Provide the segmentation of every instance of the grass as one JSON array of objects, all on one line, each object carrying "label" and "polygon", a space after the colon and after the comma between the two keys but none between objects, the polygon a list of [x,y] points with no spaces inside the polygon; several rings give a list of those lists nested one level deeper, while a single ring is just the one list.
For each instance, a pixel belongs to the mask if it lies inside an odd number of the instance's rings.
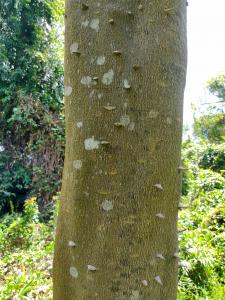
[{"label": "grass", "polygon": [[49,235],[50,232],[45,231],[46,237],[43,234],[34,236],[34,242],[26,249],[22,249],[16,248],[12,251],[1,255],[0,270],[0,299],[3,300],[11,299],[16,300],[29,299],[48,300],[52,299],[52,268],[53,246],[52,236]]},{"label": "grass", "polygon": [[13,213],[7,216],[5,216],[0,225],[0,300],[29,300],[33,299],[42,300],[48,300],[52,299],[52,268],[53,248],[54,244],[53,239],[53,223],[45,224],[39,222],[37,217],[38,213],[37,207],[34,199],[32,199],[27,202],[24,215]]}]

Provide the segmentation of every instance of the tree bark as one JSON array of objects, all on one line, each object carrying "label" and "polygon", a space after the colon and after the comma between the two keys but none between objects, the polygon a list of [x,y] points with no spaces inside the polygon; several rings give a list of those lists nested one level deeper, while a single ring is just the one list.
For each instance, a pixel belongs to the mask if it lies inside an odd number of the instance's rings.
[{"label": "tree bark", "polygon": [[175,300],[177,291],[178,250],[177,239],[177,221],[181,178],[180,157],[182,128],[182,107],[186,73],[186,0],[115,0],[81,1],[67,0],[65,16],[65,101],[66,127],[66,152],[61,200],[57,227],[54,266],[54,300],[138,300]]}]

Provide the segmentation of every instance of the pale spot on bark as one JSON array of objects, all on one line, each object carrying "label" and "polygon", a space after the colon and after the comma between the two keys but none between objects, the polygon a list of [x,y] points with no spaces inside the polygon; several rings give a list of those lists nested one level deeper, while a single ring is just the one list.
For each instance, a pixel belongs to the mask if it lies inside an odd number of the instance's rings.
[{"label": "pale spot on bark", "polygon": [[104,56],[101,56],[97,58],[97,65],[104,65],[106,60]]},{"label": "pale spot on bark", "polygon": [[115,50],[114,52],[113,50],[113,54],[118,56],[122,54],[123,53],[119,50]]},{"label": "pale spot on bark", "polygon": [[165,215],[161,213],[157,213],[156,216],[157,218],[164,219],[165,217]]},{"label": "pale spot on bark", "polygon": [[89,76],[84,76],[83,78],[82,76],[81,83],[82,84],[88,87],[92,87],[90,86],[97,83],[93,82],[91,77]]},{"label": "pale spot on bark", "polygon": [[110,111],[112,111],[116,109],[116,107],[114,106],[112,106],[108,104],[107,106],[103,106],[104,109]]},{"label": "pale spot on bark", "polygon": [[125,127],[129,125],[130,123],[130,117],[127,115],[123,115],[125,116],[121,116],[120,120],[120,124]]},{"label": "pale spot on bark", "polygon": [[160,184],[156,184],[153,186],[160,190],[163,190],[163,188],[161,184],[159,183]]},{"label": "pale spot on bark", "polygon": [[159,275],[154,278],[157,283],[161,285],[163,285],[163,284]]},{"label": "pale spot on bark", "polygon": [[148,281],[146,280],[142,280],[143,287],[144,285],[145,287],[148,286]]},{"label": "pale spot on bark", "polygon": [[73,165],[74,169],[79,170],[82,168],[82,161],[80,160],[75,160],[73,163]]},{"label": "pale spot on bark", "polygon": [[65,86],[64,93],[65,96],[70,96],[72,93],[72,87],[70,86]]},{"label": "pale spot on bark", "polygon": [[99,19],[94,19],[90,21],[90,26],[89,24],[90,28],[91,28],[97,32],[99,32],[100,27],[99,26]]},{"label": "pale spot on bark", "polygon": [[106,200],[102,203],[102,206],[103,210],[108,211],[112,210],[113,209],[113,205],[112,201]]},{"label": "pale spot on bark", "polygon": [[78,128],[82,128],[83,126],[83,122],[81,120],[79,123],[78,121],[76,125],[77,127]]},{"label": "pale spot on bark", "polygon": [[84,141],[85,149],[89,151],[93,150],[98,149],[100,144],[101,144],[101,142],[94,139],[94,136],[91,136],[93,137],[87,139]]},{"label": "pale spot on bark", "polygon": [[95,266],[91,265],[87,265],[88,272],[89,271],[96,271],[97,269]]},{"label": "pale spot on bark", "polygon": [[159,112],[152,110],[150,110],[149,113],[149,117],[154,119],[155,118],[159,115]]},{"label": "pale spot on bark", "polygon": [[101,93],[98,94],[98,99],[101,99],[103,96],[103,94]]},{"label": "pale spot on bark", "polygon": [[78,271],[76,267],[70,267],[70,270],[69,271],[71,276],[75,278],[78,278],[78,274],[79,276]]},{"label": "pale spot on bark", "polygon": [[76,43],[73,43],[70,47],[70,52],[73,53],[77,53],[78,52],[79,44],[75,42]]},{"label": "pale spot on bark", "polygon": [[107,141],[101,141],[101,143],[100,141],[101,145],[109,145],[111,143]]},{"label": "pale spot on bark", "polygon": [[140,296],[140,292],[137,290],[133,290],[132,293],[131,297],[130,295],[130,300],[138,300]]},{"label": "pale spot on bark", "polygon": [[110,85],[113,81],[114,76],[114,72],[111,68],[107,73],[104,74],[102,79],[102,83],[106,85]]},{"label": "pale spot on bark", "polygon": [[82,27],[86,27],[85,28],[89,25],[89,20],[86,20],[81,23]]},{"label": "pale spot on bark", "polygon": [[128,80],[126,79],[124,79],[124,88],[126,89],[130,89],[131,87],[131,85],[130,85]]},{"label": "pale spot on bark", "polygon": [[165,260],[165,257],[160,253],[155,256],[160,259]]},{"label": "pale spot on bark", "polygon": [[124,125],[119,122],[115,122],[114,125],[116,127],[121,128],[119,127],[124,127]]},{"label": "pale spot on bark", "polygon": [[76,247],[76,243],[73,241],[69,241],[68,244],[69,247]]}]

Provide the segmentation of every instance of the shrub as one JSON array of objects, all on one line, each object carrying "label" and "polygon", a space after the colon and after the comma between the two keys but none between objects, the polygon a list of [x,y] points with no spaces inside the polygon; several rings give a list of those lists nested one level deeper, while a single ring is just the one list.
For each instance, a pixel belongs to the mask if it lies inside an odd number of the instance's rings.
[{"label": "shrub", "polygon": [[199,159],[199,167],[206,169],[210,169],[213,171],[218,172],[225,171],[225,152],[224,145],[216,145],[210,144]]}]

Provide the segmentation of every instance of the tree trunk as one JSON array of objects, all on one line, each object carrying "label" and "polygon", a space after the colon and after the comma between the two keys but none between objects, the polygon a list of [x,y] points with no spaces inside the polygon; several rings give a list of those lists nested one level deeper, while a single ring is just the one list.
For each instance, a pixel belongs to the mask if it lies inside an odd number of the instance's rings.
[{"label": "tree trunk", "polygon": [[177,238],[177,221],[181,176],[180,159],[182,124],[182,106],[186,72],[186,1],[181,0],[97,0],[81,1],[67,0],[65,18],[66,22],[65,43],[65,103],[66,125],[66,153],[61,200],[56,237],[56,243],[54,263],[54,300],[151,300],[176,300],[177,286],[178,253]]}]

